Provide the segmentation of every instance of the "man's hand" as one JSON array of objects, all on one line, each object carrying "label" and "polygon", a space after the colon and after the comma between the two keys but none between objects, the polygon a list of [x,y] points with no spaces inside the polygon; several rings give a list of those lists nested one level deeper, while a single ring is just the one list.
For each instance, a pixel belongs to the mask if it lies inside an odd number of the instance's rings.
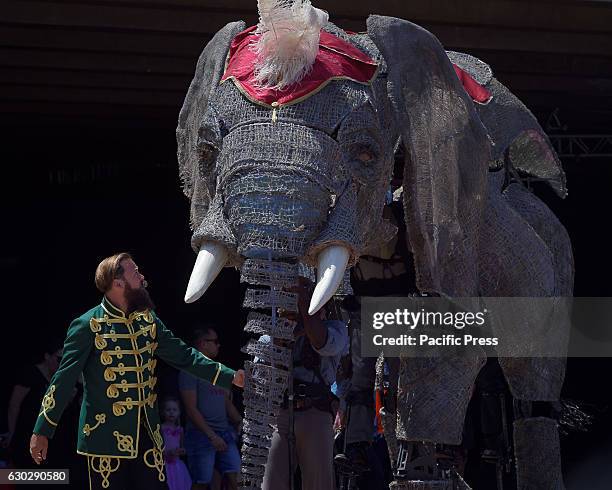
[{"label": "man's hand", "polygon": [[215,450],[219,452],[223,452],[227,450],[229,448],[228,447],[225,441],[219,436],[215,434],[211,437],[210,438],[211,443],[215,449]]},{"label": "man's hand", "polygon": [[33,434],[30,441],[30,453],[35,463],[39,465],[46,459],[48,447],[48,439],[45,435]]},{"label": "man's hand", "polygon": [[308,315],[308,311],[313,291],[314,291],[314,284],[309,280],[305,278],[300,276],[298,279],[298,283],[295,287],[289,288],[289,291],[298,295],[297,301],[298,303],[298,308],[300,316],[303,318]]},{"label": "man's hand", "polygon": [[[302,322],[299,322],[297,331],[294,330],[294,335],[297,334],[297,336],[305,334],[308,338],[312,346],[316,349],[320,349],[326,344],[328,336],[328,331],[323,321],[325,309],[323,308],[317,313],[312,316],[308,314],[309,307],[314,288],[312,281],[300,276],[298,280],[298,285],[287,290],[298,295],[298,304],[299,316]],[[299,328],[303,328],[303,333],[300,333]]]},{"label": "man's hand", "polygon": [[244,388],[245,374],[244,370],[240,369],[235,372],[234,377],[232,383],[236,386],[240,388]]},{"label": "man's hand", "polygon": [[336,412],[336,414],[333,426],[334,431],[337,432],[343,429],[346,425],[346,420],[345,413],[340,409]]}]

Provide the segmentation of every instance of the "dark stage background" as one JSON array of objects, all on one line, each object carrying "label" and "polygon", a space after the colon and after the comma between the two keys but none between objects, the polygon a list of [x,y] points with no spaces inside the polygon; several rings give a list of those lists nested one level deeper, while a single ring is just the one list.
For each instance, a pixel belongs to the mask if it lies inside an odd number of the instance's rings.
[{"label": "dark stage background", "polygon": [[[23,21],[19,5],[32,4],[33,11],[54,4],[61,19],[75,5],[82,7],[88,2],[7,2],[9,16],[0,22],[10,35],[2,36],[0,63],[8,74],[0,80],[0,103],[6,103],[0,122],[2,145],[0,270],[2,289],[2,339],[0,353],[0,432],[6,431],[6,405],[15,377],[24,366],[34,363],[42,345],[63,337],[69,322],[101,300],[93,284],[94,268],[103,257],[122,250],[132,253],[146,277],[160,317],[177,335],[185,337],[197,319],[218,324],[221,341],[221,361],[235,367],[241,360],[243,312],[240,306],[242,291],[237,272],[225,269],[204,298],[195,305],[185,305],[182,299],[195,256],[189,246],[188,203],[182,194],[176,168],[174,130],[182,98],[189,83],[189,71],[168,79],[172,89],[165,93],[162,72],[155,90],[146,85],[159,65],[137,66],[129,76],[121,71],[127,55],[156,58],[143,48],[117,43],[115,55],[111,35],[123,40],[132,32],[169,40],[169,33],[160,28],[130,27],[101,14],[99,26],[91,19],[87,27],[107,43],[91,50],[101,68],[84,67],[89,54],[87,45],[61,46],[70,40],[70,19],[53,25],[51,14],[45,13],[44,41],[37,49],[45,61],[36,63],[25,81],[25,61],[36,45],[18,39],[36,39],[35,22]],[[552,133],[610,134],[605,114],[612,114],[610,33],[593,16],[594,31],[610,44],[598,44],[588,66],[568,63],[566,73],[559,68],[564,53],[558,52],[538,58],[533,50],[547,51],[541,38],[530,52],[529,41],[534,33],[532,20],[525,18],[525,41],[513,49],[497,42],[489,56],[506,62],[507,73],[522,60],[530,64],[529,73],[550,67],[556,78],[526,81],[515,74],[507,77],[518,82],[519,94],[538,107],[537,115],[544,126],[555,108],[564,107],[562,127],[552,128]],[[540,183],[535,189],[568,228],[574,246],[576,265],[576,296],[612,296],[609,227],[611,211],[612,156],[598,158],[564,158],[570,196],[562,201]],[[596,420],[587,434],[571,434],[562,440],[568,488],[612,488],[612,417],[608,407],[612,401],[611,359],[569,359],[564,397],[583,401]],[[198,51],[211,33],[229,20],[253,17],[255,2],[248,8],[217,5],[214,18],[207,18],[207,4],[169,0],[152,5],[182,5],[185,18],[194,15],[207,25],[205,32],[174,27],[175,39],[194,39],[179,61],[194,67]],[[461,25],[450,34],[453,16],[442,8],[438,25],[434,14],[419,11],[425,25],[436,33],[436,25],[455,42],[448,47],[461,48]],[[106,87],[108,98],[93,94],[83,81],[89,74],[104,76],[104,81],[124,82],[129,89]],[[378,11],[412,18],[410,8],[385,1]],[[580,65],[601,83],[581,86],[575,75]],[[507,18],[509,2],[489,2],[491,22],[495,22],[495,8],[500,7],[500,18]],[[474,40],[466,50],[493,62]],[[557,80],[569,80],[580,90],[560,89]],[[100,13],[123,3],[97,2]],[[167,370],[161,390],[174,392]],[[533,2],[539,6],[574,5],[574,2]],[[571,52],[578,58],[589,59],[587,55],[573,45]],[[363,20],[346,14],[348,28]],[[133,8],[150,9],[147,3],[134,2]],[[601,15],[611,19],[610,9],[601,8]],[[556,16],[555,33],[564,34]],[[479,22],[462,20],[472,30]],[[51,70],[54,82],[43,82]],[[581,111],[580,93],[585,99],[585,111]],[[577,22],[587,23],[586,17],[575,16]],[[528,2],[513,2],[522,9]],[[46,42],[57,51],[41,47]],[[322,7],[334,10],[331,2]],[[588,7],[596,2],[581,2]]]}]

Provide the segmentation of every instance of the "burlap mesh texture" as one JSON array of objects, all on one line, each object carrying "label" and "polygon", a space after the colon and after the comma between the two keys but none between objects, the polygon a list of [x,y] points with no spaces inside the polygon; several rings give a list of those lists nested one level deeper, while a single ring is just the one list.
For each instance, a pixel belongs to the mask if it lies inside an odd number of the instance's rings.
[{"label": "burlap mesh texture", "polygon": [[490,174],[489,190],[483,223],[480,235],[480,253],[479,257],[480,287],[483,296],[550,296],[555,290],[555,272],[553,258],[549,248],[524,218],[512,208],[501,192],[499,181],[503,177],[502,172]]},{"label": "burlap mesh texture", "polygon": [[245,367],[246,373],[244,400],[245,405],[242,471],[242,488],[259,488],[262,482],[273,430],[278,412],[283,401],[283,396],[291,379],[292,348],[274,345],[274,339],[294,340],[293,333],[296,323],[287,319],[278,317],[276,313],[280,309],[292,312],[297,312],[296,294],[280,290],[280,288],[289,289],[296,285],[298,276],[309,272],[310,268],[301,264],[295,264],[247,259],[242,266],[241,280],[257,285],[258,289],[247,289],[244,305],[248,307],[271,312],[274,316],[256,311],[250,312],[245,330],[250,333],[270,336],[266,339],[251,339],[243,350],[254,358],[256,362],[248,362]]},{"label": "burlap mesh texture", "polygon": [[571,296],[573,292],[574,274],[574,262],[571,242],[567,231],[547,205],[520,183],[512,183],[503,192],[503,197],[514,210],[528,223],[547,246],[551,253],[554,265],[555,274],[554,291],[552,295],[557,296]]},{"label": "burlap mesh texture", "polygon": [[[570,242],[566,231],[547,206],[519,183],[512,184],[502,192],[503,172],[490,173],[490,189],[485,217],[481,232],[480,274],[482,296],[523,297],[543,297],[570,296],[573,288],[573,261]],[[532,302],[525,302],[522,314],[517,316],[517,303],[510,303],[512,318],[523,318],[510,327],[493,325],[494,331],[506,347],[514,349],[516,357],[500,357],[499,361],[512,393],[516,398],[535,401],[555,401],[559,398],[565,371],[565,359],[529,357],[529,339],[548,338],[550,343],[566,344],[569,333],[569,323],[563,322],[552,325],[547,321],[548,311],[535,311]]]},{"label": "burlap mesh texture", "polygon": [[397,439],[410,441],[426,441],[456,445],[461,443],[463,424],[474,381],[485,361],[484,353],[479,354],[474,348],[474,355],[461,357],[421,358],[401,359],[397,404],[398,408]]},{"label": "burlap mesh texture", "polygon": [[244,352],[258,359],[259,362],[270,365],[275,366],[279,365],[285,367],[289,366],[291,361],[291,349],[284,348],[262,343],[262,342],[251,340],[243,349]]},{"label": "burlap mesh texture", "polygon": [[[402,139],[407,149],[404,170],[404,203],[408,240],[414,254],[417,285],[421,291],[439,292],[451,296],[475,296],[478,291],[478,235],[486,194],[486,176],[491,154],[486,131],[459,82],[444,50],[432,35],[409,22],[372,15],[368,20],[368,32],[384,56],[388,66],[388,88],[398,125],[402,130]],[[459,444],[466,409],[472,385],[484,359],[476,355],[472,358],[442,359],[402,359],[398,398],[398,439]]]},{"label": "burlap mesh texture", "polygon": [[491,156],[490,145],[485,129],[457,77],[445,51],[433,35],[409,22],[387,17],[371,16],[367,20],[368,33],[386,60],[388,72],[387,89],[407,155],[404,170],[404,201],[408,240],[414,254],[417,285],[421,291],[438,292],[453,296],[472,296],[477,294],[478,286],[477,262],[478,248],[478,229],[482,216],[486,192],[486,173]]},{"label": "burlap mesh texture", "polygon": [[201,174],[202,153],[198,149],[199,134],[202,120],[207,111],[211,97],[222,76],[225,65],[226,56],[232,39],[245,28],[244,22],[234,22],[226,26],[217,33],[204,49],[198,60],[194,76],[181,109],[176,133],[177,141],[177,156],[179,168],[179,173],[185,195],[189,198],[191,205],[191,220],[192,228],[196,228],[201,222],[207,210],[215,188],[214,176],[209,173]]},{"label": "burlap mesh texture", "polygon": [[292,340],[293,336],[294,322],[284,319],[278,319],[274,323],[271,317],[267,315],[254,312],[251,312],[247,319],[247,323],[244,329],[246,332],[261,335],[266,335],[285,340]]},{"label": "burlap mesh texture", "polygon": [[386,75],[387,71],[386,63],[380,51],[374,42],[368,34],[363,32],[349,34],[330,22],[324,26],[323,30],[332,34],[352,44],[372,58],[379,66],[379,74]]},{"label": "burlap mesh texture", "polygon": [[[486,296],[571,296],[573,288],[573,260],[571,246],[566,230],[546,205],[519,183],[512,184],[502,192],[503,171],[490,175],[488,204],[481,239],[481,295]],[[468,54],[448,52],[450,59],[491,91],[493,98],[487,105],[475,105],[494,142],[494,155],[500,168],[507,165],[528,175],[548,179],[548,183],[562,197],[566,196],[565,177],[561,165],[546,135],[530,111],[505,87],[493,78],[493,72],[487,64]],[[565,360],[549,358],[517,358],[499,359],[513,396],[521,399],[554,401],[559,397],[565,373]],[[512,332],[497,329],[505,345],[532,333],[547,335],[542,330],[545,322],[533,322],[536,316],[526,305],[523,325],[516,325]],[[566,343],[570,325],[562,322],[547,334],[552,341]],[[517,354],[528,350],[523,342],[516,345]]]},{"label": "burlap mesh texture", "polygon": [[[263,258],[264,251],[272,250],[275,258],[300,257],[311,264],[318,252],[328,244],[346,245],[352,251],[351,264],[375,240],[390,236],[394,231],[381,218],[383,204],[393,165],[393,150],[397,139],[386,94],[384,74],[381,70],[376,83],[368,86],[346,80],[335,80],[318,93],[297,104],[280,107],[276,111],[277,123],[272,123],[272,109],[253,103],[241,94],[230,79],[216,88],[207,112],[203,117],[198,146],[207,150],[199,153],[216,156],[216,165],[210,170],[216,183],[215,193],[223,195],[224,214],[235,237],[238,255]],[[211,224],[200,223],[194,235],[193,245],[196,250],[203,240],[221,241],[210,230],[224,228],[217,214],[202,217]],[[370,44],[366,52],[376,59],[381,58],[373,43],[360,36],[348,36],[344,38],[361,37],[358,45]],[[334,25],[328,24],[329,30],[341,33]]]},{"label": "burlap mesh texture", "polygon": [[295,285],[295,278],[298,273],[298,265],[289,263],[277,262],[264,262],[255,260],[247,259],[241,267],[241,282],[245,282],[254,285],[268,286],[277,289],[290,288]]},{"label": "burlap mesh texture", "polygon": [[[333,135],[338,128],[339,123],[349,116],[355,108],[360,106],[369,99],[369,95],[362,84],[339,81],[341,83],[331,83],[324,88],[327,95],[323,98],[334,102],[326,105],[322,105],[322,99],[316,95],[308,98],[296,104],[284,106],[277,109],[278,121],[288,121],[292,123],[313,128],[328,135]],[[255,104],[241,94],[236,94],[236,87],[230,79],[217,86],[215,99],[213,103],[217,113],[221,114],[223,131],[232,132],[247,121],[254,122],[271,122],[272,110],[266,106]]]},{"label": "burlap mesh texture", "polygon": [[253,309],[280,308],[289,311],[297,311],[297,295],[283,291],[264,289],[250,289],[246,292],[243,306],[246,308]]},{"label": "burlap mesh texture", "polygon": [[[383,153],[377,158],[381,174],[391,172],[398,126],[410,150],[405,174],[406,216],[410,241],[415,257],[418,284],[421,290],[442,292],[451,295],[473,295],[478,293],[477,280],[478,230],[484,204],[486,168],[490,159],[489,150],[482,143],[483,136],[451,67],[444,64],[441,48],[431,36],[408,22],[373,16],[367,21],[370,35],[389,63],[390,72],[381,74],[370,89],[351,82],[334,82],[308,101],[278,110],[278,124],[286,124],[299,131],[323,135],[321,142],[338,135],[340,126],[354,109],[362,107],[368,97],[374,101],[378,118],[370,125],[383,134]],[[247,102],[229,81],[218,87],[230,41],[245,25],[237,22],[220,31],[203,53],[183,108],[177,131],[180,169],[185,192],[191,200],[192,225],[197,228],[204,224],[212,198],[218,194],[218,208],[224,213],[210,213],[213,224],[222,219],[228,221],[209,228],[218,233],[226,227],[234,236],[208,237],[216,241],[235,242],[231,248],[254,251],[253,256],[268,256],[269,251],[279,251],[278,257],[308,249],[299,221],[289,230],[264,224],[268,216],[251,229],[237,230],[229,219],[228,198],[240,209],[244,202],[253,201],[256,219],[261,201],[239,186],[246,175],[255,175],[250,169],[262,171],[250,180],[256,188],[253,194],[266,194],[269,187],[288,176],[294,179],[285,194],[280,186],[277,210],[290,200],[287,193],[295,189],[306,192],[314,188],[313,197],[326,192],[330,203],[339,202],[340,191],[356,184],[349,169],[348,156],[341,141],[337,141],[342,158],[327,176],[303,173],[295,161],[275,161],[273,156],[290,136],[280,131],[269,158],[244,163],[245,173],[228,173],[222,185],[219,158],[224,149],[223,138],[244,125],[271,124],[271,110]],[[365,232],[379,228],[377,209],[364,206],[356,214],[365,213],[367,219],[357,219],[361,227],[358,245],[346,242],[346,246],[367,248]],[[386,187],[358,185],[357,203],[368,202],[368,196],[383,195]],[[323,116],[346,103],[348,98],[351,110],[327,125]],[[304,109],[309,101],[320,105],[309,121]],[[262,474],[261,466],[247,464],[255,476]],[[203,233],[194,237],[194,249],[207,235]],[[332,95],[331,88],[345,87],[346,93]],[[363,96],[352,98],[348,94],[348,86]],[[352,42],[366,44],[367,37],[356,36]],[[233,94],[231,100],[221,97],[223,89]],[[371,197],[376,206],[382,206],[383,199]],[[238,117],[233,121],[227,116],[226,110]],[[371,129],[363,128],[369,142]],[[397,118],[391,118],[390,102]],[[213,98],[217,107],[207,107]],[[344,237],[336,236],[337,243],[344,242]],[[327,219],[332,210],[320,214]],[[325,185],[325,177],[330,180],[329,189]],[[319,225],[324,230],[325,218]]]},{"label": "burlap mesh texture", "polygon": [[[370,242],[389,235],[394,231],[381,220],[381,211],[392,168],[394,146],[397,140],[387,96],[384,66],[371,87],[348,81],[334,81],[319,93],[297,104],[277,108],[278,124],[271,124],[272,109],[251,102],[238,91],[231,80],[218,84],[222,65],[217,58],[225,57],[231,32],[235,34],[243,24],[229,26],[214,38],[203,54],[182,111],[178,130],[180,167],[186,193],[192,202],[193,247],[197,250],[204,240],[222,242],[230,251],[230,265],[240,266],[240,255],[260,257],[271,250],[276,258],[301,257],[310,249],[311,263],[319,250],[330,244],[342,244],[352,250],[351,264]],[[325,28],[354,44],[382,64],[382,57],[367,35],[349,36],[331,23]]]},{"label": "burlap mesh texture", "polygon": [[[379,120],[379,125],[383,130],[381,135],[383,139],[379,141],[382,160],[387,162],[394,159],[395,150],[398,144],[400,133],[393,114],[393,108],[388,94],[387,85],[388,70],[384,58],[374,42],[367,33],[348,34],[330,23],[325,26],[325,30],[349,42],[375,60],[379,64],[377,78],[372,82],[373,101],[375,105],[375,117]],[[370,227],[364,241],[365,243],[362,255],[368,255],[379,249],[379,244],[390,240],[397,231],[388,221],[383,221],[379,227]],[[384,196],[380,193],[360,193],[358,203],[358,220],[363,220],[377,208]],[[363,175],[364,178],[380,182],[376,186],[381,192],[386,189],[386,183],[391,181],[392,165],[386,165],[379,169],[379,174]],[[364,106],[362,112],[369,110]],[[350,132],[345,129],[347,136]],[[356,144],[353,148],[360,148]]]},{"label": "burlap mesh texture", "polygon": [[[513,209],[519,213],[530,225],[547,246],[552,255],[555,274],[554,289],[550,296],[567,297],[573,295],[574,271],[574,263],[571,243],[566,230],[549,208],[523,185],[516,183],[509,186],[504,191],[503,196]],[[519,358],[515,359],[501,359],[500,362],[513,393],[521,399],[536,401],[555,401],[559,399],[564,379],[566,363],[565,359],[545,358]],[[569,322],[557,324],[549,336],[557,342],[567,343],[569,332]]]},{"label": "burlap mesh texture", "polygon": [[498,161],[507,153],[508,163],[517,170],[527,175],[542,178],[562,197],[567,196],[566,180],[560,161],[553,148],[547,135],[527,107],[502,84],[494,78],[491,67],[481,60],[468,54],[449,51],[447,53],[451,61],[458,66],[491,92],[493,98],[486,104],[476,103],[476,107],[493,141],[493,162]]},{"label": "burlap mesh texture", "polygon": [[[278,112],[278,120],[272,123],[269,110],[267,120],[245,121],[234,125],[225,121],[223,110],[244,116],[250,114],[242,110],[231,112],[232,103],[244,104],[244,99],[234,86],[224,84],[221,91],[226,90],[229,98],[223,101],[217,100],[220,132],[223,136],[216,162],[217,186],[216,195],[223,196],[223,217],[236,238],[236,254],[253,259],[269,258],[308,261],[313,262],[319,247],[338,244],[348,247],[355,258],[374,229],[383,230],[380,225],[386,185],[380,166],[391,167],[392,158],[381,162],[380,129],[370,102],[363,104],[363,93],[355,98],[361,105],[353,104],[353,111],[337,121],[333,135],[299,123],[312,118],[312,124],[328,130],[321,123],[326,117],[316,119],[314,114],[334,105],[337,97],[347,98],[347,90],[339,91],[337,86],[324,98],[325,90],[311,99],[320,98],[317,109],[300,104],[293,106],[295,121],[282,107]],[[286,386],[272,384],[273,376],[248,375],[249,384],[245,393],[246,417],[245,458],[243,462],[243,479],[251,485],[258,485],[263,475],[263,452],[252,448],[267,449],[271,432],[268,428],[279,408],[281,399],[277,398]],[[274,288],[285,287],[298,275],[292,267],[256,260],[246,260],[242,268],[243,281],[259,285],[272,286],[272,289],[249,289],[245,298],[245,307],[260,309],[279,308],[296,311],[295,296]],[[247,345],[247,351],[258,358],[258,364],[276,368],[289,361],[286,353],[266,343],[255,341]],[[218,240],[214,235],[198,234],[201,229],[224,229],[222,225],[210,211],[204,219],[214,221],[211,225],[201,226],[194,235],[194,240]],[[360,158],[365,151],[371,158]],[[362,93],[370,88],[359,86]],[[211,142],[210,147],[218,146],[218,142]],[[266,322],[273,331],[272,321]],[[352,81],[345,85],[357,86]]]},{"label": "burlap mesh texture", "polygon": [[250,340],[244,351],[253,356],[256,362],[247,362],[245,366],[246,373],[244,397],[245,406],[241,477],[243,488],[260,488],[263,480],[268,451],[271,444],[273,428],[286,391],[291,378],[292,358],[292,348],[274,345],[274,338],[292,339],[295,323],[285,319],[279,319],[276,315],[279,308],[292,312],[297,312],[296,294],[277,289],[277,287],[291,288],[297,284],[298,266],[270,261],[259,261],[250,259],[244,262],[241,277],[268,289],[249,289],[246,294],[244,303],[245,307],[271,312],[272,316],[259,312],[251,312],[245,330],[258,334],[266,334],[270,336],[265,342],[262,338]]},{"label": "burlap mesh texture", "polygon": [[493,76],[493,72],[491,68],[488,64],[477,58],[466,53],[447,51],[447,54],[452,63],[456,65],[466,72],[479,84],[484,86],[492,80]]},{"label": "burlap mesh texture", "polygon": [[529,175],[545,179],[560,196],[564,197],[567,193],[564,173],[560,162],[547,136],[533,115],[516,96],[515,96],[502,84],[494,78],[485,86],[493,95],[491,102],[485,105],[477,104],[477,109],[480,116],[494,142],[494,151],[493,158],[499,158],[508,150],[511,164],[515,169]]},{"label": "burlap mesh texture", "polygon": [[[502,194],[503,172],[490,174],[489,199],[481,239],[481,295],[486,296],[571,296],[573,289],[573,260],[570,240],[565,229],[546,205],[519,183],[511,184]],[[494,142],[494,155],[500,168],[507,165],[528,175],[548,179],[548,183],[562,197],[566,196],[565,177],[561,165],[546,135],[530,111],[505,87],[493,78],[492,70],[482,61],[465,54],[448,52],[450,59],[491,91],[493,98],[487,105],[475,105]],[[514,396],[521,399],[554,401],[559,398],[565,371],[565,360],[550,358],[500,358],[500,363]],[[512,332],[497,329],[505,344],[534,333],[546,335],[542,330],[547,322],[534,323],[534,311],[525,311],[523,325],[516,325]],[[562,322],[547,334],[551,341],[566,343],[570,324]],[[523,343],[516,345],[517,353],[528,351]],[[508,208],[516,212],[508,214]]]},{"label": "burlap mesh texture", "polygon": [[564,490],[564,486],[561,471],[561,460],[559,434],[556,421],[542,417],[521,419],[514,422],[514,449],[516,461],[517,479],[517,489],[522,490]]}]

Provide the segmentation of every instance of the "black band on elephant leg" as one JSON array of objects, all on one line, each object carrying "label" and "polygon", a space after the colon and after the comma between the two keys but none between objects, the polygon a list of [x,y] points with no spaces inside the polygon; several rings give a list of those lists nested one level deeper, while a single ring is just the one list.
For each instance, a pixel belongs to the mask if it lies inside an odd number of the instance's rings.
[{"label": "black band on elephant leg", "polygon": [[528,418],[532,416],[532,402],[530,401],[515,398],[513,399],[514,419],[517,420],[525,418]]},{"label": "black band on elephant leg", "polygon": [[399,441],[396,472],[395,475],[397,480],[436,480],[439,476],[436,459],[435,444],[430,443],[403,441]]},{"label": "black band on elephant leg", "polygon": [[462,464],[460,460],[465,457],[465,452],[458,446],[440,446],[440,452],[434,443],[403,441],[399,441],[398,460],[395,476],[395,481],[391,483],[390,489],[395,490],[470,490],[469,486],[463,479],[458,471]]}]

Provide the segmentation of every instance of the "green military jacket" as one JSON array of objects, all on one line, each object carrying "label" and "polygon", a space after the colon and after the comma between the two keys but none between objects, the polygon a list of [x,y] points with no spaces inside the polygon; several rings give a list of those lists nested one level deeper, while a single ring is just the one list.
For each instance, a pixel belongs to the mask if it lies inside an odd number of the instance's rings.
[{"label": "green military jacket", "polygon": [[158,358],[177,368],[217,385],[227,388],[231,387],[234,371],[208,358],[185,344],[170,332],[153,311],[137,312],[127,316],[104,297],[102,303],[73,321],[68,330],[64,346],[64,354],[58,370],[53,377],[44,398],[33,432],[51,438],[66,406],[72,397],[74,384],[82,371],[84,376],[84,391],[79,424],[77,453],[85,455],[106,458],[134,458],[138,456],[139,439],[145,429],[161,453],[163,447],[157,401],[155,371]]}]

